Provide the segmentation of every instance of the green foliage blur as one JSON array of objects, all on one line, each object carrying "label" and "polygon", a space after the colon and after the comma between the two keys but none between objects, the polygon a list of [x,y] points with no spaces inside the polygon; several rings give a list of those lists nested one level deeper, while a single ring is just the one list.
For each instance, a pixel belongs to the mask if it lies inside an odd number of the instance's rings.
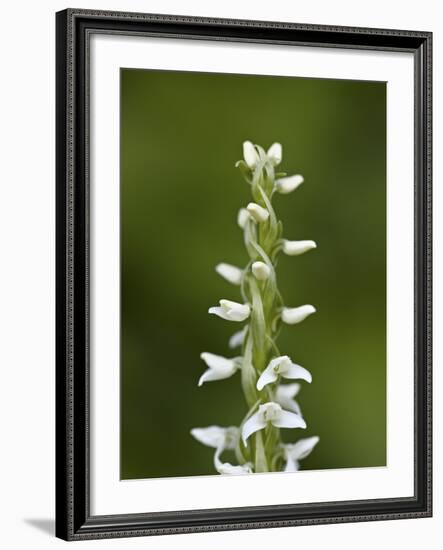
[{"label": "green foliage blur", "polygon": [[287,441],[318,434],[321,440],[311,455],[302,462],[302,469],[347,468],[386,465],[386,83],[374,82],[122,69],[121,76],[121,479],[214,474],[213,450],[195,441],[189,433],[193,427],[238,425],[246,411],[238,376],[196,387],[205,366],[199,355],[203,351],[229,356],[236,355],[227,346],[228,337],[242,326],[207,315],[207,309],[223,298],[241,301],[238,289],[217,276],[213,268],[220,260],[244,267],[247,259],[236,218],[238,210],[250,200],[249,187],[233,164],[242,157],[242,143],[246,138],[267,148],[276,140],[283,145],[282,169],[290,174],[300,173],[306,178],[302,186],[290,195],[275,197],[274,205],[288,239],[314,239],[319,248],[300,257],[281,257],[276,275],[287,306],[312,303],[319,311],[299,325],[284,327],[278,341],[281,351],[312,372],[313,384],[304,384],[298,399],[309,428],[305,430],[282,430]]}]

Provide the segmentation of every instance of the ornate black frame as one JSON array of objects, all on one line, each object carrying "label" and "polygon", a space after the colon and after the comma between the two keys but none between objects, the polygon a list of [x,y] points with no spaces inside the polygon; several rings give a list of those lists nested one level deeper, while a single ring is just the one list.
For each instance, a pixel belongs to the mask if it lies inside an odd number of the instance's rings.
[{"label": "ornate black frame", "polygon": [[[431,149],[432,145],[431,102],[432,85],[431,76],[432,33],[427,32],[325,26],[272,22],[199,18],[193,17],[69,9],[56,14],[56,92],[57,136],[56,159],[56,254],[56,299],[56,536],[68,540],[287,526],[341,522],[428,517],[432,515],[431,382],[431,267],[432,251],[431,228]],[[102,516],[91,516],[89,508],[89,395],[88,288],[89,266],[88,247],[89,125],[89,39],[92,33],[162,36],[181,38],[315,46],[321,47],[413,52],[415,68],[415,427],[415,493],[413,497],[372,500],[172,512]]]}]

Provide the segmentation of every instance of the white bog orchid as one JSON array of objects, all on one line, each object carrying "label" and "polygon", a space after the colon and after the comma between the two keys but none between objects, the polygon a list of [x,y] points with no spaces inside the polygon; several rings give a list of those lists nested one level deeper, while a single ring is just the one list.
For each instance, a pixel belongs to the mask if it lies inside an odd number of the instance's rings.
[{"label": "white bog orchid", "polygon": [[294,472],[299,470],[299,463],[298,461],[308,456],[312,451],[318,442],[320,438],[317,436],[301,439],[294,444],[286,444],[282,445],[286,462],[284,470],[286,472]]},{"label": "white bog orchid", "polygon": [[199,379],[198,386],[202,386],[206,382],[220,380],[229,378],[234,375],[237,370],[241,368],[241,357],[232,359],[227,358],[207,352],[203,352],[200,356],[209,368],[203,374]]},{"label": "white bog orchid", "polygon": [[258,411],[254,414],[243,424],[242,433],[242,439],[245,446],[249,437],[256,432],[265,428],[269,423],[278,428],[306,428],[306,424],[303,418],[299,415],[282,409],[282,408],[278,403],[272,402],[268,402],[259,406]]},{"label": "white bog orchid", "polygon": [[[208,312],[226,320],[240,323],[239,328],[228,340],[229,349],[242,348],[237,357],[227,357],[207,352],[200,354],[207,367],[198,380],[198,385],[235,376],[242,390],[248,413],[239,428],[214,426],[192,429],[191,434],[196,440],[213,449],[213,464],[217,473],[224,475],[239,475],[275,471],[276,466],[293,472],[299,468],[298,461],[310,452],[318,441],[317,437],[301,439],[295,444],[284,444],[280,428],[306,428],[306,423],[295,398],[301,387],[300,380],[311,383],[312,375],[305,368],[292,362],[288,355],[280,355],[276,342],[282,322],[290,324],[299,323],[317,310],[308,304],[293,308],[287,307],[277,285],[277,267],[279,255],[297,256],[317,247],[313,240],[290,241],[283,237],[283,221],[279,219],[272,202],[277,192],[287,196],[304,182],[302,175],[288,175],[278,166],[282,161],[282,144],[275,142],[267,149],[248,140],[243,142],[243,159],[235,163],[250,189],[250,197],[237,213],[237,223],[241,230],[247,258],[243,268],[222,262],[216,265],[215,271],[228,282],[237,286],[240,302],[222,299],[217,306],[210,307]],[[233,462],[222,461],[225,450],[236,457],[225,457]],[[226,395],[227,404],[235,397]]]},{"label": "white bog orchid", "polygon": [[244,339],[247,331],[247,327],[245,326],[242,330],[235,332],[230,338],[228,343],[229,347],[229,348],[234,349],[243,345]]},{"label": "white bog orchid", "polygon": [[271,145],[267,152],[267,155],[269,159],[274,166],[279,165],[282,159],[282,146],[281,144],[276,142]]},{"label": "white bog orchid", "polygon": [[247,210],[251,217],[258,223],[262,223],[266,221],[269,217],[269,213],[266,209],[255,203],[252,202],[247,205]]},{"label": "white bog orchid", "polygon": [[311,384],[312,377],[308,370],[292,362],[288,356],[280,356],[271,360],[268,365],[262,373],[259,378],[256,385],[257,389],[260,391],[267,385],[276,382],[279,376],[289,379],[302,379]]},{"label": "white bog orchid", "polygon": [[277,192],[284,194],[289,194],[297,188],[302,184],[304,180],[303,176],[299,175],[290,176],[284,177],[277,179],[275,183]]},{"label": "white bog orchid", "polygon": [[290,384],[278,384],[275,394],[275,401],[279,404],[285,409],[296,413],[302,415],[300,407],[298,403],[294,398],[299,392],[301,387],[299,383],[294,383]]},{"label": "white bog orchid", "polygon": [[191,431],[191,435],[198,441],[204,445],[214,448],[222,452],[222,450],[234,450],[238,441],[240,432],[236,426],[224,427],[213,425],[205,428],[193,428]]},{"label": "white bog orchid", "polygon": [[292,308],[283,308],[281,315],[281,320],[287,324],[296,324],[303,321],[305,319],[310,315],[316,312],[315,306],[309,305],[303,305],[298,307]]},{"label": "white bog orchid", "polygon": [[293,256],[300,255],[310,250],[317,248],[317,244],[313,240],[309,240],[291,241],[284,239],[283,242],[283,251],[286,255]]},{"label": "white bog orchid", "polygon": [[240,285],[242,278],[243,274],[243,270],[237,267],[230,264],[224,263],[223,262],[218,264],[215,268],[216,272],[227,281],[235,285]]},{"label": "white bog orchid", "polygon": [[260,159],[255,147],[250,141],[245,141],[243,144],[243,154],[245,162],[250,169],[254,169]]},{"label": "white bog orchid", "polygon": [[271,273],[271,268],[265,263],[261,261],[254,261],[251,267],[252,272],[257,279],[263,281],[268,279]]},{"label": "white bog orchid", "polygon": [[244,321],[249,317],[250,313],[250,306],[247,304],[242,304],[232,301],[223,299],[219,301],[220,306],[218,308],[217,306],[209,308],[208,313],[216,315],[223,319],[231,321],[240,322]]}]

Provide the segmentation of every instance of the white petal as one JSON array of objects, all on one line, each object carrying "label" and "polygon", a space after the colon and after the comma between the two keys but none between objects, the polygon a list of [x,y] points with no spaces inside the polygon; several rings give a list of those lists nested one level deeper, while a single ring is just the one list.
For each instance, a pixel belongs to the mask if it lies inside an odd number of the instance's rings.
[{"label": "white petal", "polygon": [[292,363],[291,359],[286,355],[282,356],[279,356],[271,360],[268,366],[273,369],[278,373],[280,373],[289,368]]},{"label": "white petal", "polygon": [[235,367],[228,370],[223,371],[211,369],[206,370],[200,378],[197,386],[202,386],[205,382],[221,380],[226,379],[234,375],[237,369]]},{"label": "white petal", "polygon": [[219,302],[222,307],[226,309],[232,309],[243,306],[243,304],[233,301],[225,299],[221,299]]},{"label": "white petal", "polygon": [[200,356],[209,368],[200,378],[198,385],[201,386],[205,382],[225,379],[231,377],[238,369],[236,362],[230,359],[207,352],[203,352]]},{"label": "white petal", "polygon": [[243,474],[252,473],[251,464],[249,463],[242,465],[235,466],[229,463],[221,463],[220,456],[223,450],[219,448],[216,451],[214,457],[214,465],[217,472],[221,474],[234,475],[239,475]]},{"label": "white petal", "polygon": [[231,320],[224,309],[220,307],[212,307],[208,309],[208,313],[210,314],[214,314],[226,320]]},{"label": "white petal", "polygon": [[302,414],[299,404],[293,399],[298,393],[301,386],[297,383],[292,384],[281,384],[277,387],[275,397],[276,402],[280,404],[282,408],[296,413],[300,415]]},{"label": "white petal", "polygon": [[200,353],[201,358],[211,369],[223,371],[231,368],[234,366],[235,368],[235,362],[231,359],[221,356],[207,352]]},{"label": "white petal", "polygon": [[315,241],[311,240],[305,240],[295,241],[283,240],[283,252],[290,256],[294,256],[302,254],[310,250],[317,248]]},{"label": "white petal", "polygon": [[245,446],[248,438],[254,433],[266,427],[266,422],[263,417],[263,415],[259,412],[254,413],[244,424],[242,430],[242,438]]},{"label": "white petal", "polygon": [[293,459],[290,457],[286,457],[286,464],[284,470],[284,472],[295,472],[299,470],[299,465],[298,461]]},{"label": "white petal", "polygon": [[247,222],[250,218],[249,212],[245,208],[241,208],[238,213],[237,220],[238,225],[243,229],[245,228]]},{"label": "white petal", "polygon": [[295,324],[300,322],[310,315],[316,312],[316,308],[311,305],[304,305],[294,308],[283,308],[281,317],[283,321],[288,324]]},{"label": "white petal", "polygon": [[279,193],[283,194],[287,194],[293,191],[302,184],[304,180],[303,176],[299,175],[291,176],[280,178],[276,180],[276,188]]},{"label": "white petal", "polygon": [[252,202],[247,205],[247,210],[250,215],[254,218],[256,222],[260,223],[264,222],[269,218],[269,214],[268,210],[255,203]]},{"label": "white petal", "polygon": [[228,344],[231,349],[242,346],[243,344],[246,333],[247,327],[244,327],[243,329],[234,333],[230,338]]},{"label": "white petal", "polygon": [[219,301],[221,307],[212,307],[207,311],[211,314],[214,314],[226,320],[239,322],[243,321],[249,317],[250,312],[250,308],[248,304],[242,304],[228,300],[223,299]]},{"label": "white petal", "polygon": [[277,395],[281,396],[282,398],[291,399],[295,397],[299,392],[302,386],[298,383],[293,383],[291,384],[280,384],[277,389]]},{"label": "white petal", "polygon": [[275,426],[281,428],[306,428],[306,424],[303,418],[299,415],[288,411],[283,410],[270,421]]},{"label": "white petal", "polygon": [[251,268],[254,275],[257,279],[263,281],[268,279],[270,275],[271,271],[270,267],[268,265],[261,261],[257,261],[252,264]]},{"label": "white petal", "polygon": [[244,159],[249,168],[253,169],[256,165],[259,160],[259,157],[257,152],[253,144],[249,141],[245,141],[243,144],[243,153]]},{"label": "white petal", "polygon": [[204,428],[194,428],[191,430],[191,434],[196,440],[205,445],[210,447],[217,448],[224,447],[226,439],[226,435],[228,428],[219,427],[214,425]]},{"label": "white petal", "polygon": [[299,460],[304,458],[308,456],[312,451],[320,439],[317,435],[312,437],[306,438],[301,439],[294,444],[290,444],[285,446],[285,454],[295,460]]},{"label": "white petal", "polygon": [[249,474],[253,473],[250,464],[240,465],[234,466],[229,463],[221,463],[217,470],[220,474],[229,475],[240,475]]},{"label": "white petal", "polygon": [[281,144],[276,142],[271,145],[267,152],[267,155],[271,161],[273,165],[277,165],[281,162],[282,158],[282,148]]},{"label": "white petal", "polygon": [[282,373],[282,377],[289,379],[302,379],[309,383],[313,382],[312,381],[312,376],[308,370],[301,366],[296,364],[292,363],[288,370],[284,373]]},{"label": "white petal", "polygon": [[222,277],[229,282],[236,285],[240,285],[242,278],[243,274],[243,270],[237,267],[230,264],[224,263],[219,263],[215,268],[216,272]]},{"label": "white petal", "polygon": [[273,383],[277,380],[278,376],[271,364],[270,363],[261,374],[257,382],[256,386],[259,391],[260,391],[267,385],[271,383]]},{"label": "white petal", "polygon": [[229,320],[241,322],[248,318],[250,313],[250,308],[248,304],[242,304],[228,300],[223,299],[219,302],[221,307],[225,310]]}]

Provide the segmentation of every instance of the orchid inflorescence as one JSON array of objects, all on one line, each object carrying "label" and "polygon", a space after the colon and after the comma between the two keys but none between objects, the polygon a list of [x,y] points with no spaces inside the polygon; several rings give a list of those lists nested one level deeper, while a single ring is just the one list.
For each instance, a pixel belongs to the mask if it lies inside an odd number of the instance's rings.
[{"label": "orchid inflorescence", "polygon": [[[240,323],[247,321],[243,328],[230,337],[229,344],[230,349],[241,347],[241,355],[229,358],[205,352],[200,355],[207,368],[198,381],[199,387],[208,382],[226,379],[240,372],[241,383],[248,410],[239,427],[233,426],[228,427],[212,426],[192,429],[190,434],[201,443],[214,449],[214,467],[218,473],[235,475],[255,472],[294,471],[299,470],[299,460],[307,456],[319,441],[317,436],[301,439],[294,443],[283,443],[280,432],[282,428],[303,429],[307,426],[295,397],[301,388],[299,383],[285,383],[284,380],[302,380],[311,384],[312,378],[310,372],[279,351],[276,341],[282,323],[297,325],[317,310],[310,304],[290,308],[285,306],[277,286],[276,273],[277,258],[281,252],[294,257],[317,247],[313,240],[290,241],[282,238],[282,222],[278,220],[272,205],[274,193],[287,194],[295,190],[304,181],[301,175],[288,176],[275,170],[282,160],[282,146],[275,142],[267,151],[247,140],[243,145],[243,159],[236,163],[250,187],[253,201],[239,211],[237,221],[244,234],[245,247],[250,260],[244,269],[222,262],[216,266],[216,272],[228,282],[239,287],[243,303],[222,299],[217,306],[209,308],[209,312],[225,320]],[[223,451],[234,451],[238,465],[221,461]]]}]

